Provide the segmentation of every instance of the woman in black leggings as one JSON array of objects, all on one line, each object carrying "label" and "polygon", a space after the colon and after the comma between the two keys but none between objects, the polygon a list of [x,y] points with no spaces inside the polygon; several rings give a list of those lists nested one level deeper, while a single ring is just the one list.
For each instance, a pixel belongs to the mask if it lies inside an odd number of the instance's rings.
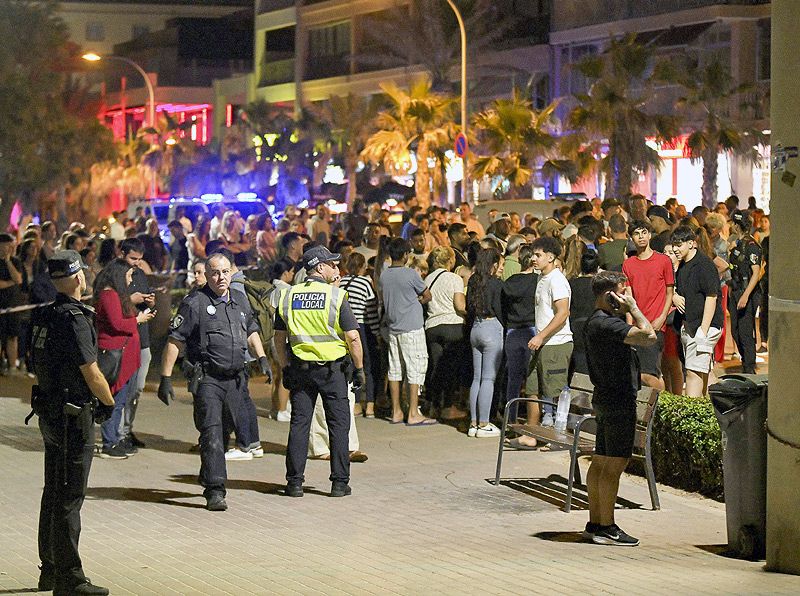
[{"label": "woman in black leggings", "polygon": [[[521,272],[511,276],[503,283],[502,299],[503,317],[506,330],[505,341],[505,351],[508,374],[506,393],[506,403],[520,395],[520,391],[525,383],[532,355],[527,343],[536,334],[534,300],[539,276],[533,270],[533,249],[529,243],[520,247],[519,258]],[[509,422],[515,422],[517,417],[517,409],[515,403],[509,413]]]}]

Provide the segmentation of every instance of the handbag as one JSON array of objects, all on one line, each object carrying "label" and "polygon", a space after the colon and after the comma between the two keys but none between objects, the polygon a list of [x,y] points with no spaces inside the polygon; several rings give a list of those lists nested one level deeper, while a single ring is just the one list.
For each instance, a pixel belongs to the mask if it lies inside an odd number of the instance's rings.
[{"label": "handbag", "polygon": [[121,367],[123,352],[130,338],[127,338],[121,349],[99,349],[97,359],[98,367],[110,386],[114,385],[118,379]]}]

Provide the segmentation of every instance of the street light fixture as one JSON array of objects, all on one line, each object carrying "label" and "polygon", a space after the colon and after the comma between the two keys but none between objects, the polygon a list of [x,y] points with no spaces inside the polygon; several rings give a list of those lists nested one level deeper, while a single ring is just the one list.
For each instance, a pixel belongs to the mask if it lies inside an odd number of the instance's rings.
[{"label": "street light fixture", "polygon": [[[88,52],[81,57],[88,62],[98,62],[102,60],[114,60],[122,62],[132,67],[143,77],[148,93],[148,121],[150,128],[155,129],[156,125],[155,118],[155,96],[152,82],[144,69],[136,62],[126,57],[114,55],[102,55],[92,52]],[[156,175],[154,171],[151,183],[151,189],[150,196],[155,198],[156,192]]]},{"label": "street light fixture", "polygon": [[[452,0],[447,0],[448,4],[455,14],[457,19],[460,31],[461,47],[461,120],[462,132],[466,137],[467,133],[467,98],[466,53],[467,43],[465,26],[463,18],[459,9]],[[466,153],[462,159],[463,176],[462,181],[462,194],[461,199],[462,203],[467,201],[468,176],[467,175],[467,159]]]}]

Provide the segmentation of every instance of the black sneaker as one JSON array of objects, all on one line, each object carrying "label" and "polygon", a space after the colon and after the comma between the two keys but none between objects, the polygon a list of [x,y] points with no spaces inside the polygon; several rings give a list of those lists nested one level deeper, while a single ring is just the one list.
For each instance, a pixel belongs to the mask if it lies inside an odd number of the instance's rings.
[{"label": "black sneaker", "polygon": [[303,485],[289,483],[284,490],[284,495],[291,497],[303,497]]},{"label": "black sneaker", "polygon": [[596,523],[591,522],[587,522],[584,530],[582,536],[584,539],[591,540],[597,532],[601,527],[601,525]]},{"label": "black sneaker", "polygon": [[206,508],[210,511],[227,511],[227,504],[223,495],[219,494],[211,494],[207,499],[207,503]]},{"label": "black sneaker", "polygon": [[43,565],[39,567],[40,569],[40,574],[38,582],[38,591],[52,591],[54,588],[55,578],[53,568],[51,567]]},{"label": "black sneaker", "polygon": [[101,458],[108,459],[114,459],[118,460],[125,459],[129,456],[128,455],[122,446],[118,442],[118,444],[106,447],[106,446],[103,447],[99,455]]},{"label": "black sneaker", "polygon": [[332,497],[341,497],[348,496],[352,494],[352,490],[350,486],[346,483],[341,481],[333,481],[331,490],[330,495]]},{"label": "black sneaker", "polygon": [[129,435],[129,438],[133,446],[134,446],[138,448],[144,448],[146,447],[145,443],[138,439],[138,438],[132,431]]},{"label": "black sneaker", "polygon": [[99,586],[93,585],[87,577],[82,583],[68,587],[62,587],[56,586],[53,591],[53,596],[67,596],[80,595],[105,596],[109,594],[109,589]]},{"label": "black sneaker", "polygon": [[120,441],[119,445],[128,456],[134,455],[138,453],[138,449],[134,444],[131,437],[126,437]]},{"label": "black sneaker", "polygon": [[592,540],[595,544],[625,546],[639,546],[639,540],[629,535],[619,528],[615,523],[609,526],[602,526],[596,530]]}]

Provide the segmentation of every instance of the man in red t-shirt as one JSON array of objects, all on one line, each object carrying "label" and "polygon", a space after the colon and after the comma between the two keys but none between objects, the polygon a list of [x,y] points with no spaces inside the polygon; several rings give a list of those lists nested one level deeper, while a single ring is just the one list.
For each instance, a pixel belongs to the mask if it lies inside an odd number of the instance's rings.
[{"label": "man in red t-shirt", "polygon": [[629,233],[637,254],[625,259],[622,268],[637,304],[656,332],[658,339],[656,343],[646,347],[638,346],[636,350],[641,369],[641,380],[643,384],[660,390],[665,389],[661,375],[660,364],[664,343],[664,331],[666,319],[671,306],[674,287],[674,274],[671,260],[664,254],[654,251],[650,245],[653,230],[648,221],[635,219],[629,226]]}]

